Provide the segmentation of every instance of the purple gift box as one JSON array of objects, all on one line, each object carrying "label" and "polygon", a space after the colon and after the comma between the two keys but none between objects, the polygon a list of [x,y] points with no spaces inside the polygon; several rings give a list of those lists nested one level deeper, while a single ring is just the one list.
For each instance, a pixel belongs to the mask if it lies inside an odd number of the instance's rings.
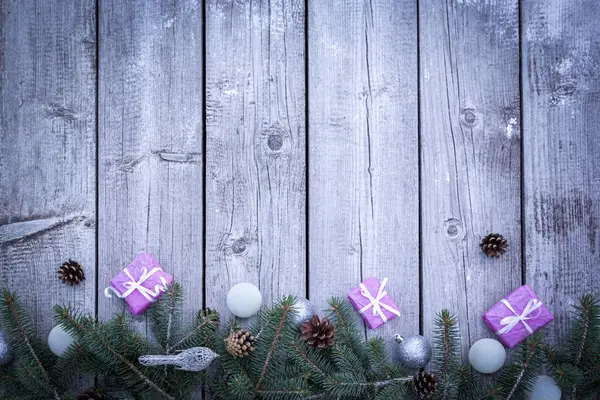
[{"label": "purple gift box", "polygon": [[360,284],[349,292],[348,298],[354,307],[361,315],[370,329],[374,329],[380,326],[386,322],[400,315],[399,308],[389,294],[384,290],[387,281],[386,277],[381,284],[376,278],[371,277],[365,280]]},{"label": "purple gift box", "polygon": [[105,288],[105,296],[111,298],[110,290],[119,298],[124,298],[132,314],[139,315],[146,311],[154,301],[158,299],[172,281],[172,276],[166,272],[162,270],[157,260],[149,254],[143,253],[135,258],[129,265],[110,280],[111,287]]},{"label": "purple gift box", "polygon": [[533,332],[551,322],[555,318],[537,297],[534,291],[529,286],[525,285],[512,292],[486,312],[483,316],[483,318],[488,328],[496,333],[499,341],[503,343],[507,348],[512,348]]}]

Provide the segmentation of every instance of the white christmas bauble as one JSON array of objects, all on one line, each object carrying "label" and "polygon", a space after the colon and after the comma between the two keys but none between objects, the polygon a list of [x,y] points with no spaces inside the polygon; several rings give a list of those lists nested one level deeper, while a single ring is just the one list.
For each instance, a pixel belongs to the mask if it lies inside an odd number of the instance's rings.
[{"label": "white christmas bauble", "polygon": [[66,350],[74,343],[73,337],[67,332],[59,325],[53,328],[50,332],[48,338],[48,345],[50,349],[56,356],[61,357],[65,354]]},{"label": "white christmas bauble", "polygon": [[529,400],[561,400],[561,390],[555,383],[553,379],[550,376],[542,375],[537,377],[533,388],[528,397]]},{"label": "white christmas bauble", "polygon": [[499,370],[504,364],[506,357],[506,352],[504,347],[501,343],[494,339],[489,338],[485,338],[477,341],[471,346],[468,357],[469,357],[469,362],[476,371],[487,374],[493,373]]},{"label": "white christmas bauble", "polygon": [[241,318],[247,318],[257,314],[262,304],[262,296],[258,288],[254,285],[250,283],[239,283],[231,288],[227,296],[227,305],[232,314]]}]

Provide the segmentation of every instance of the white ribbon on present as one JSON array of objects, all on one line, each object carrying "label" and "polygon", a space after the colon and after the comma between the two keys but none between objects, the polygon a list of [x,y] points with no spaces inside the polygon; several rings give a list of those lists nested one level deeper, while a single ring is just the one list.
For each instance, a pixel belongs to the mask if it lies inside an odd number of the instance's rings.
[{"label": "white ribbon on present", "polygon": [[104,293],[105,297],[110,298],[112,297],[110,291],[114,292],[115,295],[120,298],[125,298],[137,290],[150,302],[154,302],[156,297],[162,292],[165,292],[168,284],[164,277],[160,277],[161,284],[155,284],[154,290],[144,287],[142,284],[154,274],[162,269],[157,267],[149,271],[144,266],[140,278],[136,281],[126,267],[124,270],[125,275],[131,280],[122,284],[127,290],[121,294],[112,286],[105,288]]},{"label": "white ribbon on present", "polygon": [[533,334],[533,329],[528,325],[526,321],[533,319],[536,317],[531,317],[531,313],[541,307],[543,303],[537,299],[530,299],[526,306],[520,315],[517,313],[506,299],[502,299],[501,301],[515,316],[508,316],[502,319],[500,322],[500,324],[505,326],[496,333],[500,335],[503,335],[509,332],[520,322],[522,323],[530,334]]},{"label": "white ribbon on present", "polygon": [[380,286],[376,297],[373,297],[372,295],[363,283],[360,283],[359,286],[361,290],[361,295],[369,300],[370,303],[366,305],[358,311],[362,314],[372,307],[373,308],[372,312],[374,316],[378,315],[383,319],[384,323],[387,322],[387,318],[383,312],[382,308],[387,310],[393,313],[398,316],[400,316],[400,312],[392,307],[388,305],[381,302],[381,299],[387,295],[387,291],[383,290],[387,282],[388,278],[384,278]]}]

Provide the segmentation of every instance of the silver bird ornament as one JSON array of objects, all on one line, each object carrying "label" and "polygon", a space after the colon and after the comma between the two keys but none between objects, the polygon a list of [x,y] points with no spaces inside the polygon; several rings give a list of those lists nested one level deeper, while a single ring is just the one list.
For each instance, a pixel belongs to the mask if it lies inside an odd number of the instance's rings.
[{"label": "silver bird ornament", "polygon": [[141,365],[148,366],[173,365],[177,369],[185,371],[194,371],[194,372],[203,370],[209,366],[215,358],[220,357],[210,349],[205,347],[195,347],[181,351],[177,354],[171,355],[143,355],[138,358]]}]

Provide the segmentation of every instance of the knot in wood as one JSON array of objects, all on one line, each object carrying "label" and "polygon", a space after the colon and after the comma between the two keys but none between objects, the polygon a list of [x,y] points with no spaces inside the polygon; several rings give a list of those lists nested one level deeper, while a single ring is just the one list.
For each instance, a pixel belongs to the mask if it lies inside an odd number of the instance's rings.
[{"label": "knot in wood", "polygon": [[459,220],[454,218],[451,218],[445,221],[445,235],[450,239],[454,240],[459,238],[463,232],[463,228],[462,224]]},{"label": "knot in wood", "polygon": [[238,255],[243,253],[246,249],[246,242],[244,238],[239,238],[233,242],[231,246],[231,249],[233,253]]},{"label": "knot in wood", "polygon": [[565,104],[571,97],[576,92],[576,88],[575,84],[571,83],[562,83],[554,88],[552,92],[550,100],[550,104],[554,106],[561,104]]},{"label": "knot in wood", "polygon": [[281,135],[277,134],[271,134],[268,136],[267,143],[268,147],[273,151],[279,151],[283,146],[283,138]]},{"label": "knot in wood", "polygon": [[267,127],[262,133],[261,136],[263,151],[272,156],[276,157],[280,155],[285,152],[287,147],[289,147],[288,141],[289,143],[290,134],[278,124]]},{"label": "knot in wood", "polygon": [[463,109],[462,111],[461,109],[462,117],[463,121],[468,125],[471,126],[475,125],[475,124],[477,120],[477,116],[474,111],[473,109]]}]

